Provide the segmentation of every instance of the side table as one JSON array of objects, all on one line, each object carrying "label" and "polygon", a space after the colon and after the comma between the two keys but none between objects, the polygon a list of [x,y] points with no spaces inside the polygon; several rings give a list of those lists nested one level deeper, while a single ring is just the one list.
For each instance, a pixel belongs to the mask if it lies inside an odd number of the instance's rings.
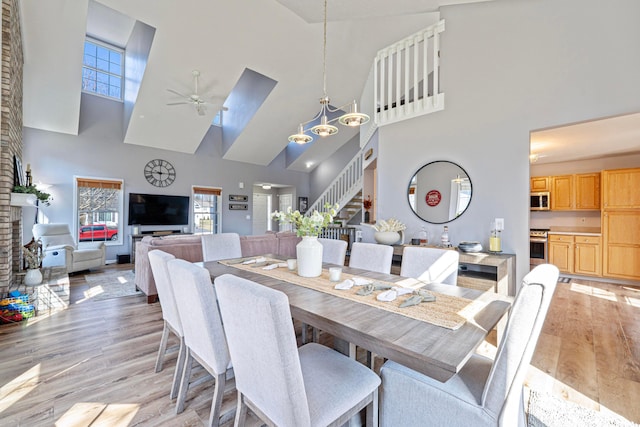
[{"label": "side table", "polygon": [[42,269],[43,279],[42,283],[32,286],[26,286],[27,290],[31,287],[30,298],[30,302],[34,307],[37,315],[53,311],[66,309],[69,304],[69,277],[65,267],[46,267]]}]

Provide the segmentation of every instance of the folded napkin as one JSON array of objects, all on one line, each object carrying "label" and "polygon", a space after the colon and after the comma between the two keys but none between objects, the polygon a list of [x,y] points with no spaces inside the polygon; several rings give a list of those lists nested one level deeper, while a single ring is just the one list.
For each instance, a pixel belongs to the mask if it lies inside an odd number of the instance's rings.
[{"label": "folded napkin", "polygon": [[285,262],[283,263],[274,263],[261,268],[264,270],[272,270],[279,267],[287,267],[287,263]]},{"label": "folded napkin", "polygon": [[393,301],[399,296],[412,293],[413,291],[410,289],[399,287],[395,287],[391,289],[380,293],[376,298],[376,299],[380,301],[387,302]]},{"label": "folded napkin", "polygon": [[353,285],[358,286],[363,286],[372,283],[372,280],[364,278],[358,277],[354,277],[351,279],[347,279],[353,281]]},{"label": "folded napkin", "polygon": [[266,258],[262,257],[258,257],[258,258],[246,260],[247,261],[242,262],[243,265],[253,264],[254,263],[265,262],[266,260]]},{"label": "folded napkin", "polygon": [[338,290],[346,290],[351,289],[354,285],[354,281],[351,279],[347,279],[335,285],[334,288]]}]

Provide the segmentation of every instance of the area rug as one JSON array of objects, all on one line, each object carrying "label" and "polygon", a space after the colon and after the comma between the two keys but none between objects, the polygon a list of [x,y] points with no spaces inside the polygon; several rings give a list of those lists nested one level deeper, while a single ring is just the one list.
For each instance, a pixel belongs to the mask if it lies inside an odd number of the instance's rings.
[{"label": "area rug", "polygon": [[142,294],[142,292],[137,290],[134,283],[134,272],[130,270],[123,270],[119,271],[110,271],[101,273],[85,275],[85,278],[90,288],[85,293],[86,299],[99,300],[103,300],[120,297],[136,295]]},{"label": "area rug", "polygon": [[638,424],[632,422],[620,417],[586,408],[572,402],[566,401],[552,395],[531,390],[528,414],[528,427],[603,427],[607,426],[618,427],[638,427]]}]

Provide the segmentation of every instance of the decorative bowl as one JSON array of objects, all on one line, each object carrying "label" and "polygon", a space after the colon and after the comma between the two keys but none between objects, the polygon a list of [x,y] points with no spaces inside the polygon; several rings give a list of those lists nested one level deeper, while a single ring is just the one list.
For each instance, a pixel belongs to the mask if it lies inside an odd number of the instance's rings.
[{"label": "decorative bowl", "polygon": [[374,238],[378,244],[392,245],[396,243],[400,240],[400,233],[393,231],[387,231],[383,232],[374,232]]},{"label": "decorative bowl", "polygon": [[462,241],[458,244],[458,248],[463,252],[479,252],[483,250],[482,246],[480,242],[474,241]]}]

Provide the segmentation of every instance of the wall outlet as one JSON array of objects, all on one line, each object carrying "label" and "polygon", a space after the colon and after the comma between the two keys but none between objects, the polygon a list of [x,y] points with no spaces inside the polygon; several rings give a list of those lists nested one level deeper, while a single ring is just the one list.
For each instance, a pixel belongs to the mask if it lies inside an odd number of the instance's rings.
[{"label": "wall outlet", "polygon": [[500,231],[504,230],[504,218],[495,218],[495,225],[496,229]]}]

